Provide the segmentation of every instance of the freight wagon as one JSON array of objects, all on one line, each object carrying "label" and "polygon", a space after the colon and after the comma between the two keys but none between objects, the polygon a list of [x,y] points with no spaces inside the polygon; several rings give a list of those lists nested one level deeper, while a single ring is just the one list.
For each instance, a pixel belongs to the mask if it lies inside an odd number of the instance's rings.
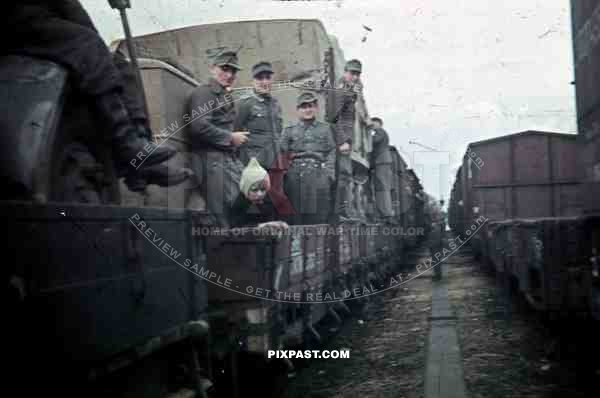
[{"label": "freight wagon", "polygon": [[585,255],[587,242],[582,236],[583,221],[579,218],[583,210],[580,198],[580,185],[577,173],[577,158],[578,148],[576,135],[534,131],[526,131],[470,144],[467,149],[463,163],[457,174],[450,205],[454,227],[463,232],[480,217],[488,220],[469,241],[476,255],[526,297],[534,307],[557,316],[588,311],[589,281]]},{"label": "freight wagon", "polygon": [[[351,303],[369,299],[345,294],[370,285],[397,266],[397,254],[405,249],[401,237],[381,233],[383,226],[364,222],[339,226],[333,234],[318,234],[319,226],[302,226],[287,235],[251,229],[203,234],[212,227],[212,217],[203,208],[203,200],[188,183],[166,189],[152,188],[141,194],[130,193],[114,176],[109,147],[94,137],[102,137],[90,104],[73,89],[67,70],[52,62],[14,54],[0,59],[1,85],[6,98],[1,102],[0,131],[5,143],[2,161],[3,194],[0,208],[9,234],[5,240],[7,253],[12,255],[3,272],[8,288],[5,302],[9,336],[6,358],[13,366],[5,375],[22,393],[54,392],[126,397],[205,396],[211,392],[230,397],[256,393],[279,396],[286,383],[289,363],[265,360],[265,349],[315,343],[322,337],[318,325],[328,320],[339,322]],[[240,61],[252,63],[251,51],[267,51],[254,56],[272,59],[281,74],[287,73],[290,80],[314,75],[334,81],[343,65],[339,50],[318,21],[287,20],[207,25],[138,39],[152,55],[166,48],[176,48],[183,65],[167,56],[139,60],[154,131],[165,132],[182,117],[190,91],[197,85],[206,65],[193,43],[223,44],[224,38],[241,39],[246,46]],[[417,225],[425,216],[419,203],[424,194],[415,173],[400,167],[394,173],[406,176],[405,194],[397,196],[418,203],[407,225]],[[188,130],[180,129],[170,139],[182,151],[170,164],[184,165],[191,161]],[[356,184],[363,184],[369,143],[366,139],[353,156],[357,165]],[[265,42],[266,37],[281,37],[293,35],[284,49]],[[317,301],[328,293],[347,300]],[[367,116],[365,107],[356,126],[363,128]],[[283,294],[283,299],[265,296],[266,292]],[[32,366],[41,369],[31,383]],[[290,53],[296,62],[286,63]],[[277,63],[276,53],[286,61]],[[354,134],[364,138],[364,130]]]},{"label": "freight wagon", "polygon": [[572,0],[571,5],[573,62],[574,68],[578,138],[579,177],[582,184],[580,195],[585,221],[585,236],[590,245],[586,251],[591,281],[590,299],[592,304],[592,312],[600,320],[600,276],[598,252],[600,251],[600,226],[596,217],[600,212],[600,76],[598,72],[600,68],[600,0]]},{"label": "freight wagon", "polygon": [[499,137],[494,148],[470,145],[454,185],[451,209],[454,227],[461,231],[477,212],[490,219],[483,230],[473,238],[473,245],[484,261],[500,272],[525,295],[533,306],[559,316],[576,313],[590,314],[596,319],[600,319],[600,272],[598,252],[600,245],[600,210],[598,198],[600,191],[600,79],[597,72],[600,67],[600,2],[596,0],[571,0],[571,14],[578,134],[573,138],[563,135],[534,133],[539,137],[517,138]]},{"label": "freight wagon", "polygon": [[[458,214],[462,228],[469,228],[476,218],[483,216],[490,221],[500,221],[517,218],[528,218],[579,215],[582,207],[578,202],[578,186],[576,160],[577,147],[575,135],[536,131],[525,131],[518,133],[499,137],[469,144],[465,154],[456,187],[461,190],[460,194],[456,194],[451,205],[454,214]],[[485,225],[481,234],[476,235],[470,240],[477,256],[486,251],[481,239],[485,234]]]}]

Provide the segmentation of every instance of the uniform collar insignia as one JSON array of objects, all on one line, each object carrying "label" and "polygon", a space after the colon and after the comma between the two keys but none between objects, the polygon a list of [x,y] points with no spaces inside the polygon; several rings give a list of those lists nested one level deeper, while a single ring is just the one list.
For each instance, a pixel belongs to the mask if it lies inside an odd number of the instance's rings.
[{"label": "uniform collar insignia", "polygon": [[304,120],[300,120],[298,124],[299,126],[304,127],[314,127],[316,126],[318,122],[316,118],[316,116],[309,125],[304,122]]},{"label": "uniform collar insignia", "polygon": [[253,96],[257,98],[260,102],[265,102],[265,101],[270,99],[271,98],[270,94],[261,94],[257,93],[255,89],[253,89]]},{"label": "uniform collar insignia", "polygon": [[209,80],[209,84],[213,92],[218,95],[218,94],[222,94],[225,90],[225,88],[215,79],[211,77]]}]

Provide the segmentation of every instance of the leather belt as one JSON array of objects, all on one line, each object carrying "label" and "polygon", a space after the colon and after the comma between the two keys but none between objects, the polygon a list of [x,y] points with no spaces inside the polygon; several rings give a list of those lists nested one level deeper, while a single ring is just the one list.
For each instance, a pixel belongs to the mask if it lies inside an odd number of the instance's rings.
[{"label": "leather belt", "polygon": [[294,161],[292,165],[294,166],[318,168],[325,168],[325,162],[321,162],[315,159],[307,158],[303,159],[298,159]]}]

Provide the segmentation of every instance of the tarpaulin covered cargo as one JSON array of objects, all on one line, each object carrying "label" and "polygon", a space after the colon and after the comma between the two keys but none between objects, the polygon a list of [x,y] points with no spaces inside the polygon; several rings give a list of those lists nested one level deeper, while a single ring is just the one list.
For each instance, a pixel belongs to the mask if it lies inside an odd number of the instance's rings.
[{"label": "tarpaulin covered cargo", "polygon": [[[329,97],[332,92],[331,88],[342,75],[345,62],[344,55],[335,37],[328,34],[320,20],[312,19],[271,19],[228,22],[191,26],[134,37],[134,43],[138,57],[168,62],[189,73],[190,77],[204,83],[209,76],[209,59],[206,50],[224,46],[238,51],[239,63],[244,69],[238,73],[234,91],[240,94],[249,92],[254,87],[250,71],[253,65],[261,61],[268,61],[273,65],[274,75],[273,96],[277,98],[281,104],[284,127],[297,121],[296,106],[296,99],[301,90],[317,88],[324,82],[329,82],[329,86],[317,91],[319,98],[319,112],[317,117],[322,121],[327,112]],[[357,116],[353,138],[352,159],[366,170],[369,166],[368,154],[371,150],[371,137],[365,126],[370,116],[362,94],[356,104]],[[124,40],[117,40],[110,45],[114,49],[127,53],[127,47]],[[291,84],[298,84],[298,88]]]}]

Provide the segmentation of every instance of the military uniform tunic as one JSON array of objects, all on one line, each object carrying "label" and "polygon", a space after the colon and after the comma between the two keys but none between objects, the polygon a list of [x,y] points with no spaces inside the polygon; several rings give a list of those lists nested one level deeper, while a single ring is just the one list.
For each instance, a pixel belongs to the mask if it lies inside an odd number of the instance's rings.
[{"label": "military uniform tunic", "polygon": [[290,152],[295,155],[285,177],[284,187],[287,195],[295,211],[290,220],[290,224],[319,224],[328,222],[331,206],[331,187],[335,179],[335,155],[336,147],[331,128],[328,124],[313,119],[309,122],[301,121],[294,125],[285,128],[282,135],[281,148],[282,152]]},{"label": "military uniform tunic", "polygon": [[239,195],[239,183],[243,166],[236,153],[236,147],[231,144],[232,129],[236,114],[233,98],[215,79],[211,78],[207,83],[200,86],[193,92],[190,99],[188,115],[190,122],[192,151],[199,156],[192,157],[194,173],[202,178],[200,185],[202,195],[205,199],[208,210],[215,215],[218,225],[225,227],[229,226],[232,208]]},{"label": "military uniform tunic", "polygon": [[[339,79],[336,88],[333,93],[333,99],[334,109],[329,120],[332,123],[335,134],[337,147],[345,143],[352,144],[352,140],[354,129],[356,114],[355,105],[358,95],[355,89],[355,85],[346,81],[343,77]],[[352,185],[353,181],[352,170],[352,161],[349,153],[345,154],[338,153],[336,169],[337,167],[339,179],[337,187],[336,210],[336,214],[347,218],[351,216],[352,200]]]},{"label": "military uniform tunic", "polygon": [[352,140],[356,113],[355,104],[357,100],[358,93],[354,84],[346,81],[344,78],[340,78],[333,93],[334,110],[330,118],[330,122],[332,125],[336,135],[336,142],[338,146],[347,143],[352,144]]},{"label": "military uniform tunic", "polygon": [[282,126],[283,121],[281,108],[278,100],[270,95],[263,95],[255,93],[239,101],[237,116],[234,126],[234,132],[245,129],[250,132],[248,141],[240,147],[240,158],[245,166],[252,157],[256,157],[262,167],[269,171],[279,151],[279,142],[281,138]]},{"label": "military uniform tunic", "polygon": [[375,201],[376,205],[377,215],[385,218],[393,216],[392,200],[391,193],[393,181],[392,165],[393,161],[389,148],[389,138],[387,132],[381,128],[376,128],[372,137],[373,149],[371,156],[371,164],[375,171],[374,180]]}]

